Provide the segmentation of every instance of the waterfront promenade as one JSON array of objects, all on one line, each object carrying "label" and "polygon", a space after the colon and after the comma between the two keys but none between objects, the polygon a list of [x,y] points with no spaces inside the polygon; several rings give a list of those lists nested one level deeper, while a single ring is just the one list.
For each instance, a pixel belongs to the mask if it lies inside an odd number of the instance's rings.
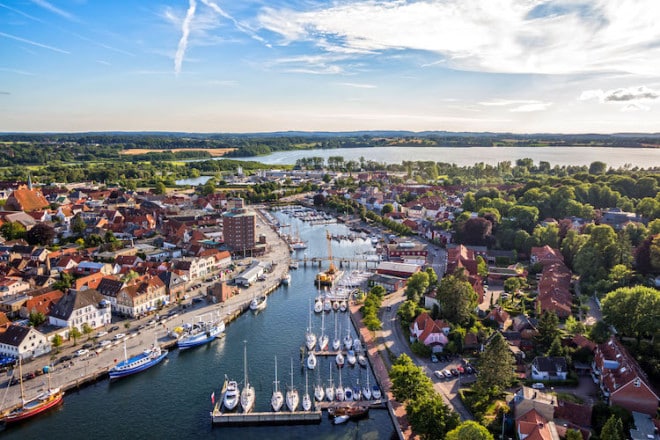
[{"label": "waterfront promenade", "polygon": [[[162,316],[172,310],[177,310],[177,315],[164,318],[156,323],[153,315],[137,320],[129,320],[113,323],[120,328],[101,339],[112,340],[117,333],[125,333],[126,337],[113,343],[101,350],[90,350],[90,354],[80,357],[74,357],[71,361],[63,362],[51,368],[50,378],[52,387],[60,387],[66,391],[106,377],[108,371],[117,362],[124,359],[124,350],[129,357],[139,353],[148,348],[156,341],[163,347],[173,347],[176,341],[168,336],[168,331],[186,322],[195,322],[195,316],[213,314],[222,318],[227,324],[245,311],[254,296],[274,291],[279,285],[282,277],[288,272],[290,257],[288,246],[255,208],[257,215],[258,233],[265,235],[269,247],[267,253],[259,260],[274,263],[273,268],[266,280],[247,288],[240,288],[239,293],[223,303],[215,304],[204,301],[200,303],[193,302],[189,307],[171,306],[159,312]],[[3,388],[0,393],[0,409],[4,410],[19,405],[21,401],[19,384]],[[43,375],[24,381],[23,385],[26,399],[32,398],[48,386],[47,376]],[[49,356],[43,356],[23,365],[23,373],[38,370],[53,362]],[[72,354],[88,341],[83,335],[75,346],[67,343],[53,359]],[[97,329],[94,334],[105,329]],[[14,372],[18,377],[18,368]],[[128,329],[124,323],[129,323]]]}]

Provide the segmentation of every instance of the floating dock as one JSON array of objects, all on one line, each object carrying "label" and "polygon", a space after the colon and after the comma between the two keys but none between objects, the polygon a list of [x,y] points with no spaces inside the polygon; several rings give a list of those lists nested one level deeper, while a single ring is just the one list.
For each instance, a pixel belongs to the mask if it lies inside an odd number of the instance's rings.
[{"label": "floating dock", "polygon": [[242,425],[283,425],[306,424],[319,424],[322,419],[322,413],[320,410],[314,411],[299,411],[291,412],[287,411],[275,412],[253,412],[247,413],[235,412],[230,412],[224,413],[215,409],[211,414],[212,422],[215,425],[231,426]]}]

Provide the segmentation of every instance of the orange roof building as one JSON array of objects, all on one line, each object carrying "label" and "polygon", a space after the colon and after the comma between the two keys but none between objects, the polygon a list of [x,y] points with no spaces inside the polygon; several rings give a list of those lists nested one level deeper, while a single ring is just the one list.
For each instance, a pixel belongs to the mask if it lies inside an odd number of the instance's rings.
[{"label": "orange roof building", "polygon": [[24,188],[26,189],[18,189],[12,192],[5,204],[5,209],[9,210],[30,212],[42,210],[50,206],[50,204],[39,190],[30,189]]}]

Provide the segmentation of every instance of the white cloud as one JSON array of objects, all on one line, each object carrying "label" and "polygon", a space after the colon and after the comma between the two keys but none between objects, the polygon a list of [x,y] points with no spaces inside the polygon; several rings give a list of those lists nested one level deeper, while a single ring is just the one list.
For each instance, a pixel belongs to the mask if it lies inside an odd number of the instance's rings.
[{"label": "white cloud", "polygon": [[189,7],[181,26],[181,36],[175,56],[174,60],[175,72],[176,76],[180,73],[184,56],[187,48],[190,31],[190,26],[195,14],[196,6],[196,0],[189,0]]},{"label": "white cloud", "polygon": [[499,99],[489,101],[479,102],[480,105],[490,107],[513,107],[508,109],[508,111],[516,113],[543,111],[550,107],[553,103],[549,102],[544,102],[536,100],[521,100]]},{"label": "white cloud", "polygon": [[321,49],[325,47],[341,48],[346,52],[374,52],[409,49],[441,54],[451,68],[488,72],[558,74],[598,72],[625,72],[656,75],[660,68],[660,25],[660,8],[655,0],[597,0],[587,3],[576,0],[553,1],[539,0],[449,0],[441,2],[426,0],[415,1],[403,0],[384,2],[373,0],[335,2],[327,8],[317,7],[304,11],[263,7],[257,18],[260,27],[281,36],[279,44],[286,45],[298,42],[311,42]]},{"label": "white cloud", "polygon": [[623,112],[628,112],[645,111],[649,111],[651,107],[638,103],[629,103],[622,107],[621,110]]},{"label": "white cloud", "polygon": [[67,19],[71,21],[79,22],[79,20],[74,15],[55,6],[49,2],[45,0],[30,0],[35,4],[49,11]]},{"label": "white cloud", "polygon": [[579,98],[582,101],[595,99],[602,103],[609,102],[628,102],[651,101],[660,99],[660,91],[654,90],[643,85],[638,87],[618,88],[605,91],[601,89],[587,90],[582,92]]},{"label": "white cloud", "polygon": [[30,40],[26,39],[14,35],[3,33],[5,32],[0,32],[0,36],[31,45],[37,47],[44,48],[53,51],[65,54],[70,54],[70,52],[53,46],[51,46]]},{"label": "white cloud", "polygon": [[372,84],[358,83],[345,82],[341,82],[336,84],[340,85],[354,88],[371,89],[377,88],[377,86]]}]

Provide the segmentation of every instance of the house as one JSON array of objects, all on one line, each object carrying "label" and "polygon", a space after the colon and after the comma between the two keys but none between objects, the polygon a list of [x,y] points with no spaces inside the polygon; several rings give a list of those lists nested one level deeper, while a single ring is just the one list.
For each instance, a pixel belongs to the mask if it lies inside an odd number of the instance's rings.
[{"label": "house", "polygon": [[8,210],[29,212],[34,211],[39,211],[49,207],[51,205],[39,190],[28,188],[14,190],[12,193],[6,200],[4,208]]},{"label": "house", "polygon": [[94,329],[98,328],[104,325],[111,323],[111,309],[110,305],[98,291],[92,289],[89,289],[77,292],[70,290],[53,306],[48,318],[51,325],[62,327],[71,328],[75,327],[82,331],[85,324]]},{"label": "house", "polygon": [[52,290],[47,288],[40,292],[36,293],[30,292],[30,296],[20,309],[19,314],[22,318],[29,318],[31,313],[39,313],[46,316],[51,312],[52,308],[65,294],[59,290]]},{"label": "house", "polygon": [[125,286],[124,282],[117,279],[113,277],[103,277],[97,285],[96,289],[103,297],[107,301],[111,304],[113,311],[116,311],[117,305],[117,297],[122,288]]},{"label": "house", "polygon": [[548,263],[544,267],[538,285],[538,295],[535,302],[542,312],[551,311],[561,318],[565,318],[571,315],[571,309],[573,296],[570,290],[571,284],[572,272],[562,262]]},{"label": "house", "polygon": [[658,395],[650,384],[647,377],[635,360],[613,335],[607,342],[599,345],[596,350],[592,364],[592,374],[595,382],[599,384],[605,398],[610,405],[617,405],[629,410],[655,416],[658,406]]},{"label": "house", "polygon": [[408,278],[417,272],[421,271],[421,266],[417,264],[400,263],[388,261],[383,261],[385,262],[380,262],[376,270],[376,274],[387,275],[402,278]]},{"label": "house", "polygon": [[566,380],[568,371],[567,370],[567,365],[565,357],[541,357],[539,356],[534,359],[531,365],[531,377],[535,380]]},{"label": "house", "polygon": [[538,263],[542,264],[542,265],[559,262],[563,262],[564,260],[563,256],[559,250],[551,247],[547,245],[540,247],[532,247],[530,254],[530,262],[532,265]]},{"label": "house", "polygon": [[509,313],[504,310],[503,308],[498,306],[492,309],[487,316],[486,319],[496,322],[500,330],[504,331],[511,326],[512,322]]},{"label": "house", "polygon": [[10,325],[7,330],[0,334],[0,355],[27,360],[49,353],[51,350],[51,345],[46,336],[32,327],[28,327],[20,325]]},{"label": "house", "polygon": [[147,313],[154,311],[158,308],[168,303],[168,297],[164,283],[159,277],[146,275],[123,287],[116,298],[116,312],[130,316],[134,318]]},{"label": "house", "polygon": [[554,422],[548,420],[537,412],[534,408],[527,412],[527,413],[516,419],[516,431],[520,440],[559,440],[559,436],[556,429]]},{"label": "house", "polygon": [[422,312],[410,325],[411,342],[416,340],[431,348],[433,352],[442,352],[444,348],[449,342],[447,336],[450,330],[449,324],[441,320],[433,320],[427,312]]},{"label": "house", "polygon": [[540,415],[547,420],[553,420],[556,400],[554,395],[525,386],[523,386],[514,392],[512,403],[514,411],[514,415],[516,419],[527,413],[533,409]]},{"label": "house", "polygon": [[28,291],[31,287],[29,283],[21,279],[15,278],[7,277],[0,279],[0,299],[14,296],[22,292]]},{"label": "house", "polygon": [[184,296],[185,290],[186,281],[175,273],[171,271],[161,271],[157,275],[161,280],[164,283],[169,302],[173,302],[176,301]]}]

